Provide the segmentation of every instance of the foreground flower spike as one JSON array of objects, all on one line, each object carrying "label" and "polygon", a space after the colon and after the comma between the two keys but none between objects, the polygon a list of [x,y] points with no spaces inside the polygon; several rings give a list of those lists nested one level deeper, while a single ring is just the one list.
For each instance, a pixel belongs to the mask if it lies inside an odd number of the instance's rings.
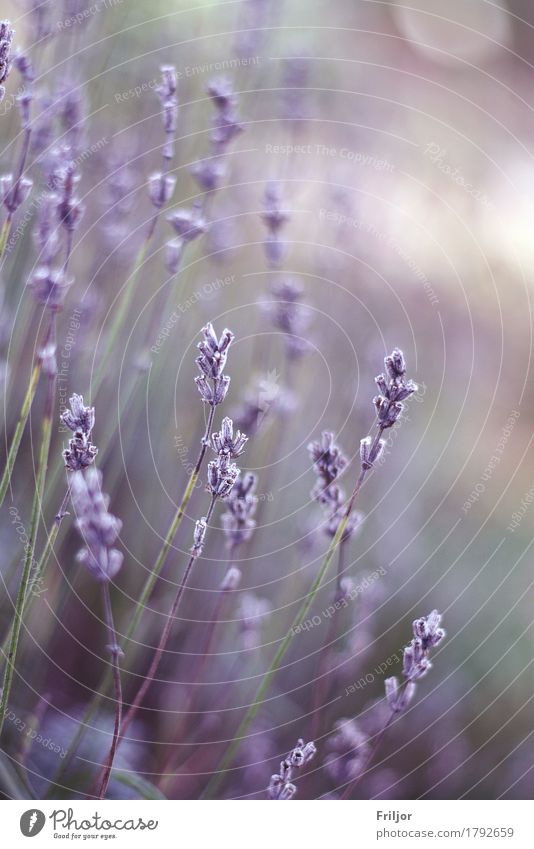
[{"label": "foreground flower spike", "polygon": [[314,757],[316,753],[316,748],[313,742],[305,743],[303,739],[299,739],[296,746],[280,764],[280,773],[272,776],[267,790],[269,798],[273,800],[289,800],[293,798],[297,790],[296,786],[292,783],[293,773],[294,769],[299,769],[311,761]]},{"label": "foreground flower spike", "polygon": [[197,345],[201,353],[196,360],[197,365],[203,374],[194,379],[203,401],[214,408],[224,401],[230,384],[230,377],[223,374],[229,348],[234,338],[234,334],[230,330],[225,329],[218,340],[211,322],[202,329],[204,339]]},{"label": "foreground flower spike", "polygon": [[102,474],[94,468],[89,468],[85,474],[78,470],[72,477],[71,486],[72,501],[77,518],[75,523],[85,545],[78,553],[77,558],[99,582],[109,582],[117,575],[122,565],[123,559],[122,553],[113,547],[122,527],[121,521],[108,512],[109,497],[101,491]]},{"label": "foreground flower spike", "polygon": [[401,402],[417,391],[418,387],[414,380],[405,381],[406,368],[404,356],[401,350],[396,348],[384,361],[387,375],[381,374],[375,378],[380,394],[373,399],[378,415],[378,425],[384,429],[392,427],[401,416],[404,406]]},{"label": "foreground flower spike", "polygon": [[416,681],[425,675],[431,667],[429,656],[430,650],[439,644],[445,636],[445,632],[441,625],[441,615],[434,609],[429,615],[415,620],[412,625],[414,637],[409,645],[405,647],[403,654],[403,680],[401,684],[395,675],[385,680],[385,693],[390,715],[374,738],[374,742],[358,747],[364,758],[357,756],[358,769],[357,774],[352,777],[340,798],[345,799],[350,798],[354,789],[368,769],[388,729],[397,715],[405,711],[413,699],[416,689]]},{"label": "foreground flower spike", "polygon": [[63,455],[66,469],[77,472],[91,465],[96,457],[98,450],[91,441],[91,433],[94,427],[95,417],[94,407],[89,408],[84,405],[82,396],[74,394],[69,400],[71,410],[66,409],[60,416],[62,423],[74,433],[74,437],[70,439],[68,448],[64,450]]},{"label": "foreground flower spike", "polygon": [[5,20],[0,22],[0,103],[3,99],[5,94],[5,89],[3,84],[6,80],[10,70],[10,51],[14,33],[9,21]]},{"label": "foreground flower spike", "polygon": [[226,417],[222,419],[221,429],[219,432],[212,434],[212,442],[214,450],[220,455],[224,455],[232,459],[234,459],[241,455],[249,438],[237,430],[234,437],[233,423],[230,418]]},{"label": "foreground flower spike", "polygon": [[413,629],[414,637],[409,645],[405,647],[403,655],[403,683],[399,684],[398,678],[394,676],[389,678],[385,681],[385,689],[388,705],[394,713],[401,713],[408,707],[413,698],[416,688],[415,682],[424,676],[432,667],[429,657],[430,650],[439,644],[445,636],[445,632],[440,626],[442,616],[434,609],[428,616],[417,619],[413,623]]}]

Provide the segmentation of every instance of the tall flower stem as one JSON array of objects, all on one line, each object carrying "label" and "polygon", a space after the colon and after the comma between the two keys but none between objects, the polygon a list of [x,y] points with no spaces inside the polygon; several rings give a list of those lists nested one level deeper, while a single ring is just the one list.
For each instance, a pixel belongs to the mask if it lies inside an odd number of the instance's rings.
[{"label": "tall flower stem", "polygon": [[[157,672],[170,635],[176,614],[184,593],[195,562],[198,556],[193,550],[188,562],[170,610],[155,653],[148,671],[127,713],[121,728],[120,737],[122,739],[134,718]],[[210,505],[204,521],[208,526],[217,500],[216,496],[212,496]]]},{"label": "tall flower stem", "polygon": [[10,483],[12,473],[22,438],[31,407],[34,399],[42,368],[42,362],[40,357],[38,357],[33,367],[30,379],[22,405],[19,417],[11,443],[8,452],[5,467],[0,484],[0,506],[2,505],[8,488]]},{"label": "tall flower stem", "polygon": [[[210,657],[211,648],[216,631],[229,590],[221,589],[218,594],[202,647],[199,661],[195,668],[194,676],[190,687],[177,729],[172,737],[178,744],[184,734],[190,714],[194,706],[199,684],[202,678]],[[169,754],[162,768],[161,787],[172,780],[175,776],[167,774],[170,769],[175,758],[174,747],[172,745]]]},{"label": "tall flower stem", "polygon": [[[327,632],[319,653],[318,664],[318,676],[316,681],[312,698],[312,729],[311,738],[313,739],[319,736],[320,728],[320,710],[322,706],[322,700],[327,695],[329,680],[329,671],[325,669],[329,653],[330,647],[334,639],[337,629],[337,619],[335,616],[331,618]],[[347,539],[343,539],[340,543],[338,551],[338,570],[336,584],[336,594],[334,599],[335,601],[341,592],[341,581],[343,573],[344,559],[344,555],[347,543]]]},{"label": "tall flower stem", "polygon": [[[70,488],[68,488],[58,512],[54,520],[54,523],[48,535],[46,544],[42,554],[35,568],[32,583],[37,584],[44,573],[56,538],[58,533],[61,521],[64,516],[70,493]],[[12,635],[13,626],[12,625],[1,646],[0,651],[6,657],[8,650]],[[31,604],[32,592],[27,592],[24,601],[22,609],[22,615],[24,615]]]},{"label": "tall flower stem", "polygon": [[122,720],[122,687],[119,660],[122,653],[118,643],[114,623],[108,581],[102,583],[102,588],[105,616],[110,642],[109,648],[112,658],[112,669],[115,697],[115,715],[113,736],[111,746],[103,768],[103,772],[98,792],[99,799],[105,798],[116,752],[119,741],[119,737]]},{"label": "tall flower stem", "polygon": [[[299,627],[305,619],[317,595],[337,549],[343,537],[351,514],[369,468],[362,466],[355,486],[335,535],[330,544],[320,569],[292,624],[277,651],[268,670],[264,675],[257,690],[253,701],[242,720],[231,742],[219,763],[203,794],[203,798],[211,798],[219,788],[225,776],[225,771],[230,768],[239,747],[256,715],[287,652]],[[384,429],[379,427],[370,451],[377,449]]]},{"label": "tall flower stem", "polygon": [[[1,733],[10,695],[23,615],[34,558],[35,545],[43,496],[51,439],[55,394],[56,379],[55,370],[48,373],[48,382],[46,404],[42,420],[41,441],[35,489],[32,506],[28,542],[26,548],[23,569],[18,591],[5,672],[0,703],[0,735]],[[46,344],[55,344],[55,313],[51,312]]]}]

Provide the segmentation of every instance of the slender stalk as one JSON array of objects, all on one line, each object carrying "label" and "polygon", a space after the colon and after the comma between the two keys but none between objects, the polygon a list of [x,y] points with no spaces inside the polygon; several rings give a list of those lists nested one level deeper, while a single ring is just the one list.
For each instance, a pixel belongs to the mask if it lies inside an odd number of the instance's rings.
[{"label": "slender stalk", "polygon": [[[198,556],[194,551],[190,557],[170,610],[157,648],[148,671],[127,713],[121,728],[121,740],[125,734],[136,714],[156,674],[171,631],[178,608],[184,593],[194,564]],[[216,497],[212,496],[209,508],[206,517],[206,524],[209,525],[216,501]]]},{"label": "slender stalk", "polygon": [[106,623],[110,641],[109,649],[112,656],[112,667],[115,696],[115,716],[113,737],[109,753],[103,767],[103,773],[98,793],[99,800],[105,798],[116,752],[120,737],[119,737],[122,720],[122,688],[119,659],[122,653],[117,641],[117,637],[113,618],[109,587],[109,582],[105,581],[102,585],[103,599]]},{"label": "slender stalk", "polygon": [[[49,374],[48,379],[48,388],[46,404],[42,424],[41,444],[35,490],[32,507],[28,542],[26,548],[23,570],[17,596],[14,620],[13,622],[0,703],[0,735],[2,729],[13,679],[14,668],[20,635],[23,615],[34,556],[35,546],[43,495],[50,448],[55,391],[55,374]],[[50,315],[50,323],[47,341],[55,339],[55,313]]]},{"label": "slender stalk", "polygon": [[4,253],[9,237],[11,229],[12,217],[11,213],[8,213],[0,231],[0,261],[2,260]]},{"label": "slender stalk", "polygon": [[8,453],[5,467],[0,484],[0,506],[2,505],[11,480],[11,476],[18,452],[28,417],[34,399],[42,368],[42,363],[40,357],[38,357],[33,367],[28,387],[23,402],[18,420]]},{"label": "slender stalk", "polygon": [[[335,535],[331,542],[319,571],[291,626],[276,653],[269,668],[263,677],[257,690],[253,701],[242,720],[231,742],[219,763],[203,794],[203,798],[211,798],[219,788],[224,778],[224,773],[231,765],[239,747],[258,711],[270,687],[271,683],[285,656],[299,627],[305,619],[316,597],[336,551],[344,535],[348,521],[368,470],[362,466],[355,486]],[[372,447],[378,446],[382,433],[383,428],[379,427]]]},{"label": "slender stalk", "polygon": [[[58,512],[55,517],[53,525],[48,535],[46,544],[40,559],[36,566],[33,578],[33,583],[37,584],[45,571],[51,551],[58,533],[61,521],[64,516],[70,493],[70,488],[68,488]],[[13,625],[12,625],[5,638],[0,649],[2,655],[7,656],[8,648],[11,640]],[[22,610],[22,615],[24,615],[29,607],[33,596],[30,590],[26,594]]]},{"label": "slender stalk", "polygon": [[[319,653],[318,664],[318,674],[312,699],[312,732],[309,739],[315,739],[319,737],[320,727],[320,715],[319,713],[323,700],[327,696],[329,680],[329,674],[325,667],[329,654],[329,650],[335,636],[337,628],[337,617],[332,617],[324,640]],[[347,541],[345,537],[340,543],[338,553],[338,571],[337,576],[335,601],[341,590],[340,585],[343,573],[344,557]]]},{"label": "slender stalk", "polygon": [[[181,716],[181,720],[173,736],[177,743],[182,736],[190,714],[194,706],[199,684],[209,660],[211,648],[215,634],[229,590],[223,589],[219,591],[200,654],[200,661],[195,667],[194,675]],[[161,787],[175,776],[166,775],[171,768],[174,757],[174,748],[171,744],[171,750],[162,768]]]}]

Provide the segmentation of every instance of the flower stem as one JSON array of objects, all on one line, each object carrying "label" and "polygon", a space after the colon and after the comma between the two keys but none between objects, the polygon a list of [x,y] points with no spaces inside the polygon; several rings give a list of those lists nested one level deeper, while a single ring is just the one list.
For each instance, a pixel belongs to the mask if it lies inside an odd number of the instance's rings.
[{"label": "flower stem", "polygon": [[117,749],[122,719],[122,690],[119,660],[122,653],[118,643],[113,617],[109,588],[109,582],[105,580],[102,587],[105,616],[110,642],[109,650],[112,656],[112,667],[115,696],[115,716],[113,736],[111,746],[103,768],[103,772],[98,792],[98,799],[105,798]]},{"label": "flower stem", "polygon": [[[55,374],[49,374],[47,398],[42,423],[41,443],[35,490],[33,499],[28,541],[26,548],[22,575],[18,591],[5,672],[0,703],[0,735],[2,730],[12,684],[15,663],[27,594],[31,571],[34,561],[34,552],[49,455],[56,382]],[[55,338],[55,316],[52,312],[50,319],[50,324],[47,339],[51,340]]]},{"label": "flower stem", "polygon": [[[198,554],[193,552],[190,557],[170,610],[157,648],[148,671],[127,713],[122,726],[120,735],[122,739],[135,716],[156,674],[172,628],[176,614]],[[216,503],[216,496],[212,496],[209,508],[205,520],[208,526]]]},{"label": "flower stem", "polygon": [[0,484],[0,506],[2,505],[10,482],[13,469],[20,445],[27,420],[35,395],[42,368],[42,364],[39,357],[33,367],[28,387],[24,398],[19,417],[8,453],[5,467]]},{"label": "flower stem", "polygon": [[[36,566],[33,578],[32,583],[37,585],[45,570],[48,562],[49,557],[59,530],[60,523],[65,514],[66,507],[70,493],[70,486],[65,495],[60,508],[54,520],[54,523],[48,535],[46,544],[40,559]],[[8,649],[11,639],[13,626],[11,626],[0,649],[2,655],[7,656]],[[32,598],[31,591],[26,593],[22,610],[22,616],[26,613]]]}]

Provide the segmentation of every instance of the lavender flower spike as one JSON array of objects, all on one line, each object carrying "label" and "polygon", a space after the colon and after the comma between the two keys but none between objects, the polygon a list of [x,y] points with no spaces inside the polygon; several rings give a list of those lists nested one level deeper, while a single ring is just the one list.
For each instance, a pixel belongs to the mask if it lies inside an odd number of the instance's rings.
[{"label": "lavender flower spike", "polygon": [[[418,387],[414,380],[405,381],[406,367],[403,352],[395,347],[391,355],[387,356],[384,361],[387,375],[381,374],[374,378],[380,392],[373,400],[378,416],[378,425],[382,430],[393,426],[399,418],[404,408],[401,402],[417,391]],[[372,463],[377,457],[365,461]]]},{"label": "lavender flower spike", "polygon": [[81,430],[88,436],[93,429],[95,421],[95,411],[93,407],[85,407],[82,395],[73,394],[69,400],[71,409],[63,412],[60,417],[63,423],[67,427],[74,432]]},{"label": "lavender flower spike", "polygon": [[275,800],[287,800],[292,799],[296,792],[296,786],[292,783],[293,773],[294,769],[299,769],[312,760],[316,753],[316,748],[313,742],[305,743],[303,739],[299,739],[296,746],[280,764],[280,773],[272,775],[267,792],[270,799]]},{"label": "lavender flower spike", "polygon": [[84,405],[82,396],[74,394],[69,400],[71,408],[64,411],[60,416],[62,423],[75,434],[69,441],[69,447],[63,451],[65,466],[70,471],[77,472],[91,465],[96,457],[98,450],[91,440],[91,433],[94,426],[95,417],[94,408],[89,408]]},{"label": "lavender flower spike", "polygon": [[446,633],[440,626],[442,616],[434,609],[428,616],[417,619],[413,622],[413,629],[414,637],[410,644],[405,647],[403,654],[403,683],[399,684],[397,677],[390,677],[385,682],[386,698],[389,706],[394,713],[403,712],[408,706],[413,698],[416,688],[415,682],[426,674],[432,665],[429,659],[429,651],[440,643]]},{"label": "lavender flower spike", "polygon": [[224,455],[232,459],[237,458],[244,450],[248,437],[237,430],[234,437],[233,423],[230,418],[226,417],[222,419],[221,429],[219,432],[212,434],[212,441],[214,450],[220,455]]},{"label": "lavender flower spike", "polygon": [[116,576],[122,566],[123,554],[112,546],[119,534],[122,526],[121,521],[108,512],[109,497],[101,491],[102,474],[94,468],[89,468],[84,476],[79,470],[73,475],[71,485],[72,500],[77,517],[76,526],[86,546],[78,552],[77,559],[86,566],[95,579],[101,582],[108,582]]},{"label": "lavender flower spike", "polygon": [[10,52],[12,40],[14,35],[14,31],[8,21],[5,20],[0,22],[0,103],[3,99],[5,94],[5,89],[3,85],[9,73],[11,64],[10,59]]}]

